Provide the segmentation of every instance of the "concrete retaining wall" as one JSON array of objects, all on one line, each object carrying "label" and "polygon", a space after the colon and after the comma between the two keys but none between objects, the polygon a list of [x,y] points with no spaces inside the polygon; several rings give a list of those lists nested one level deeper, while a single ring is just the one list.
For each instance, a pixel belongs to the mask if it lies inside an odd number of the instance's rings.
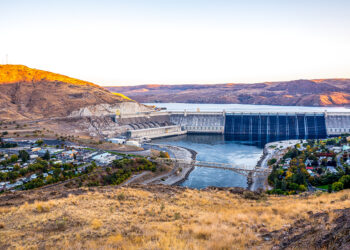
[{"label": "concrete retaining wall", "polygon": [[175,126],[169,126],[154,128],[143,129],[135,130],[131,130],[127,132],[127,136],[130,138],[147,138],[151,139],[163,137],[178,135],[181,135],[186,133],[186,131],[182,131],[181,126],[177,125],[173,125]]},{"label": "concrete retaining wall", "polygon": [[326,120],[327,134],[330,135],[338,135],[346,133],[350,133],[350,114],[344,113],[339,114],[333,113],[329,114],[328,112],[326,116]]},{"label": "concrete retaining wall", "polygon": [[194,114],[190,114],[185,113],[181,114],[170,114],[170,122],[181,126],[183,130],[185,130],[190,133],[224,133],[225,121],[225,116],[222,114],[200,114],[202,113]]}]

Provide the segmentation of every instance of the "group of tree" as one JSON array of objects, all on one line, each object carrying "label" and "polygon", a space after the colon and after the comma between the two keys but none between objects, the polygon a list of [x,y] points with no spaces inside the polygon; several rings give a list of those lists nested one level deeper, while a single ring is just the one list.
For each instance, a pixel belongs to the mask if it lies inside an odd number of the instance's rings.
[{"label": "group of tree", "polygon": [[16,147],[19,145],[16,143],[6,142],[5,143],[1,137],[0,138],[0,148],[11,148]]}]

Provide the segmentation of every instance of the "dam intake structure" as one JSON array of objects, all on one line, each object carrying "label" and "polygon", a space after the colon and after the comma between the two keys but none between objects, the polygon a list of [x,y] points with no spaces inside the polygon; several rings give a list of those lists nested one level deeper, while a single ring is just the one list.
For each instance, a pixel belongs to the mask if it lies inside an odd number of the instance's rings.
[{"label": "dam intake structure", "polygon": [[334,112],[289,112],[285,113],[273,112],[268,113],[264,112],[199,112],[187,112],[186,110],[182,112],[174,111],[169,112],[165,111],[158,112],[154,112],[150,114],[138,114],[138,118],[127,118],[119,119],[119,121],[129,125],[129,135],[140,138],[144,137],[155,138],[177,135],[188,133],[217,134],[223,134],[227,140],[241,141],[262,142],[262,143],[276,141],[294,139],[318,139],[350,133],[350,112],[344,112],[340,113]]}]

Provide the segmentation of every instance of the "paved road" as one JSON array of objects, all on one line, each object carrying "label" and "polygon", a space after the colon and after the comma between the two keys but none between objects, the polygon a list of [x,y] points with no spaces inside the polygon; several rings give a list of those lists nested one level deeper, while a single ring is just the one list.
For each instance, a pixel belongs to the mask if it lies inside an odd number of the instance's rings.
[{"label": "paved road", "polygon": [[339,153],[336,157],[337,162],[337,166],[341,168],[342,168],[342,169],[345,173],[345,169],[341,162],[340,157],[341,159],[342,153]]}]

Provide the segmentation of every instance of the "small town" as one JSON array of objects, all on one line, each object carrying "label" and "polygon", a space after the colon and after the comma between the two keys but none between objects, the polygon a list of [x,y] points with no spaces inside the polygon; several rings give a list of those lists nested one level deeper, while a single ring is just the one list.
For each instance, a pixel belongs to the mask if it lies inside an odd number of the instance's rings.
[{"label": "small town", "polygon": [[3,139],[0,136],[0,192],[7,190],[22,190],[35,188],[74,178],[92,172],[97,166],[101,168],[105,169],[114,162],[121,159],[133,159],[134,157],[130,155],[86,147],[74,144],[70,142],[57,140],[45,140],[41,139],[29,140],[13,139],[9,138]]},{"label": "small town", "polygon": [[271,173],[268,178],[269,184],[274,188],[267,193],[276,194],[293,194],[305,191],[314,191],[318,190],[331,192],[341,190],[350,187],[350,147],[349,145],[350,137],[346,135],[327,139],[311,140],[303,140],[288,149],[281,159],[271,158],[268,163],[273,168]]}]

